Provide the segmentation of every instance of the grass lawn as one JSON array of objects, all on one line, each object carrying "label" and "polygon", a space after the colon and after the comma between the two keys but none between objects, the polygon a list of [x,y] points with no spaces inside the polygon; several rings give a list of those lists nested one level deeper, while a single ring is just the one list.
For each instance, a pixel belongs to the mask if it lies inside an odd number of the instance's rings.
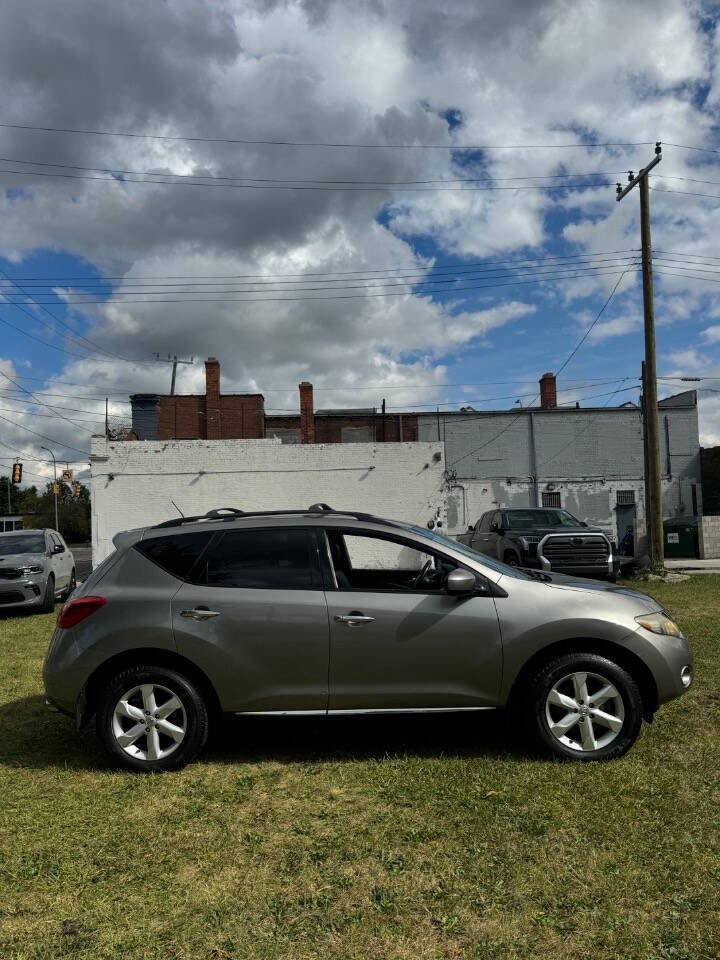
[{"label": "grass lawn", "polygon": [[500,716],[235,721],[215,740],[202,761],[178,773],[148,778],[112,770],[91,730],[77,736],[70,720],[45,711],[40,668],[53,623],[51,615],[0,619],[0,956],[4,960],[132,958],[136,960],[245,960],[249,958],[322,958],[326,960],[413,958],[593,958],[597,960],[708,960],[720,955],[720,793],[720,577],[698,576],[681,583],[651,585],[648,589],[676,614],[696,649],[696,684],[687,696],[664,707],[627,757],[610,765],[567,765],[525,757],[510,749]]}]

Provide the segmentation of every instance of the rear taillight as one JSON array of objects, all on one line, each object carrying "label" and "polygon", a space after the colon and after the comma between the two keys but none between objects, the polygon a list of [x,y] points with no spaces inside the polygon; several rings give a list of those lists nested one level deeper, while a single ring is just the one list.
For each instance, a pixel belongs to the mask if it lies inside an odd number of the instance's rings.
[{"label": "rear taillight", "polygon": [[57,624],[60,628],[66,629],[74,626],[84,620],[107,603],[106,598],[97,596],[83,596],[69,601],[62,607],[58,615]]}]

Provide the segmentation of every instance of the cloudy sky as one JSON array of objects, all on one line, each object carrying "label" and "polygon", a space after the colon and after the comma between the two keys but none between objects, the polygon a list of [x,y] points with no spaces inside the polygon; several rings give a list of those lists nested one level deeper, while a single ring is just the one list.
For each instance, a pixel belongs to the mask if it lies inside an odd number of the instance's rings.
[{"label": "cloudy sky", "polygon": [[[614,184],[653,158],[655,140],[663,141],[663,158],[651,181],[659,376],[662,396],[686,388],[676,377],[698,377],[702,443],[720,443],[720,140],[720,35],[713,10],[691,2],[586,2],[375,0],[97,2],[93,0],[3,0],[0,20],[0,373],[0,471],[21,453],[29,482],[49,473],[41,444],[81,467],[108,395],[117,424],[130,413],[122,401],[131,391],[168,389],[170,371],[153,354],[221,358],[224,392],[261,389],[268,409],[296,409],[298,380],[313,380],[317,406],[377,406],[385,396],[389,408],[509,407],[533,401],[540,373],[559,369],[618,284],[600,319],[560,377],[561,401],[597,406],[636,398],[643,349],[637,190],[617,204]],[[203,391],[203,366],[180,367],[178,392]]]}]

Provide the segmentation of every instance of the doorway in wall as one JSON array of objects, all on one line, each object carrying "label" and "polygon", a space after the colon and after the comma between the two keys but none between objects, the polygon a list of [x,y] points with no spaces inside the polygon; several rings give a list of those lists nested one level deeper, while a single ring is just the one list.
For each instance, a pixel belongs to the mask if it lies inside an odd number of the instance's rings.
[{"label": "doorway in wall", "polygon": [[634,490],[617,491],[616,517],[618,554],[625,556],[634,556],[635,549],[636,513],[635,494]]}]

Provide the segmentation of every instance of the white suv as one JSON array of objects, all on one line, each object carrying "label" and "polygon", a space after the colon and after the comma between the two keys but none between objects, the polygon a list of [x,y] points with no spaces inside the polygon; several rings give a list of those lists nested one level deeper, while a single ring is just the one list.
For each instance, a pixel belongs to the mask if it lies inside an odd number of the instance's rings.
[{"label": "white suv", "polygon": [[64,600],[75,590],[76,576],[74,557],[60,534],[54,529],[0,532],[0,609],[27,607],[38,607],[45,612],[53,611],[56,598]]}]

